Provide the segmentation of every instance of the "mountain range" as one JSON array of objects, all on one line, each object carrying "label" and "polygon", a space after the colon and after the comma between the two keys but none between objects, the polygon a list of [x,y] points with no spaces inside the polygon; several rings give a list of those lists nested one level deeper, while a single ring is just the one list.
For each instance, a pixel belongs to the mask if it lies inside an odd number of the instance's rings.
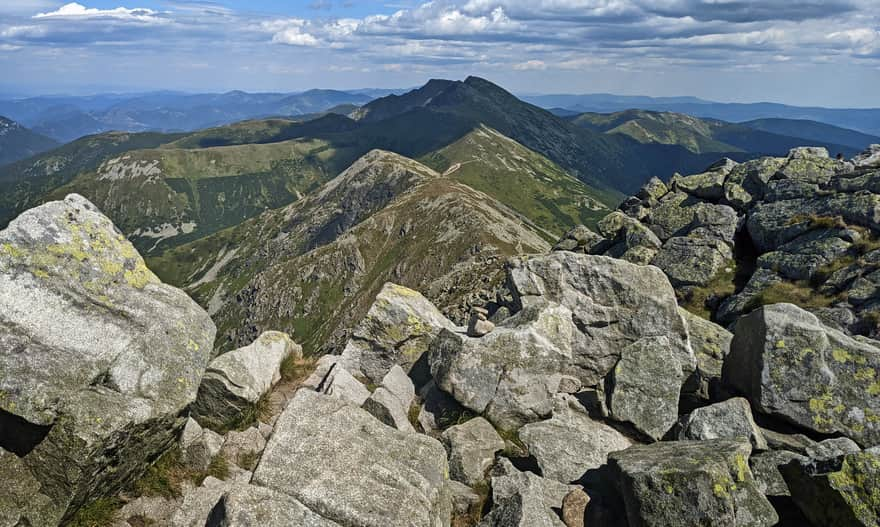
[{"label": "mountain range", "polygon": [[526,101],[544,108],[563,110],[567,113],[612,113],[634,108],[654,111],[679,113],[737,123],[762,119],[775,118],[816,121],[869,134],[880,135],[880,108],[841,108],[801,107],[769,102],[747,103],[725,103],[710,101],[693,97],[667,97],[623,96],[607,94],[586,94],[582,95],[560,94],[558,95],[533,95],[521,97]]}]

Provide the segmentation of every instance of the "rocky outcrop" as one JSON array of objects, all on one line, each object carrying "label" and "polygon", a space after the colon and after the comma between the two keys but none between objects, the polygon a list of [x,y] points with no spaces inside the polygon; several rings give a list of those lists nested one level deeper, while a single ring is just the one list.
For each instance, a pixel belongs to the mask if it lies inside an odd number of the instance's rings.
[{"label": "rocky outcrop", "polygon": [[13,491],[12,504],[0,506],[3,514],[22,524],[53,525],[88,501],[115,493],[141,475],[151,461],[172,445],[185,422],[184,409],[194,400],[203,372],[212,355],[215,327],[206,313],[181,291],[161,283],[122,234],[90,202],[75,194],[62,201],[51,202],[23,213],[0,233],[0,447],[4,452],[0,479],[23,482]]},{"label": "rocky outcrop", "polygon": [[509,273],[508,281],[516,302],[525,308],[547,302],[561,305],[569,310],[575,328],[571,341],[571,357],[569,365],[563,372],[578,378],[584,386],[594,386],[614,368],[626,346],[644,338],[667,337],[669,350],[678,362],[683,373],[689,374],[695,370],[695,360],[683,319],[679,313],[674,292],[667,278],[657,268],[639,266],[609,257],[582,255],[561,251],[549,255],[513,261]]},{"label": "rocky outcrop", "polygon": [[252,417],[259,401],[280,379],[280,368],[283,361],[289,356],[294,355],[298,357],[302,355],[301,347],[283,333],[271,331],[264,333],[250,345],[224,354],[211,361],[199,387],[198,395],[191,409],[193,417],[204,426],[221,431],[227,430]]},{"label": "rocky outcrop", "polygon": [[344,525],[382,526],[397,525],[442,526],[449,521],[449,502],[444,483],[448,469],[445,450],[439,442],[424,435],[401,432],[381,423],[367,412],[344,401],[301,388],[295,395],[281,415],[251,482],[292,497],[323,517]]},{"label": "rocky outcrop", "polygon": [[491,513],[480,522],[480,527],[565,527],[555,510],[561,510],[564,499],[575,487],[563,484],[556,481],[540,477],[530,472],[521,472],[512,466],[508,460],[502,460],[491,480],[493,502],[496,504]]},{"label": "rocky outcrop", "polygon": [[396,364],[408,372],[427,349],[429,345],[442,329],[454,330],[455,326],[429,301],[418,292],[393,283],[387,283],[382,288],[363,320],[359,323],[342,353],[343,360],[347,367],[362,373],[373,382],[379,384],[392,366]]},{"label": "rocky outcrop", "polygon": [[640,526],[666,526],[695,525],[728,526],[769,526],[777,524],[778,517],[772,506],[757,488],[748,464],[751,449],[749,443],[722,440],[661,442],[645,446],[635,446],[609,456],[612,478],[623,500],[629,525]]},{"label": "rocky outcrop", "polygon": [[880,385],[875,373],[880,367],[880,348],[864,340],[857,340],[822,324],[816,316],[791,304],[775,304],[760,308],[739,320],[736,326],[731,351],[724,363],[723,380],[747,396],[757,410],[819,433],[841,433],[868,447],[880,442]]}]

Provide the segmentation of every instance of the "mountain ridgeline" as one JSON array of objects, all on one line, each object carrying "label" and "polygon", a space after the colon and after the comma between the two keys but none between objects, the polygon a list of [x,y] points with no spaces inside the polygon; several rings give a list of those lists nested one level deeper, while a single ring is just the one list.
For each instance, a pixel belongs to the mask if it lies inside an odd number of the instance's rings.
[{"label": "mountain ridgeline", "polygon": [[0,166],[22,159],[30,157],[58,146],[57,142],[43,135],[36,133],[9,119],[0,116]]}]

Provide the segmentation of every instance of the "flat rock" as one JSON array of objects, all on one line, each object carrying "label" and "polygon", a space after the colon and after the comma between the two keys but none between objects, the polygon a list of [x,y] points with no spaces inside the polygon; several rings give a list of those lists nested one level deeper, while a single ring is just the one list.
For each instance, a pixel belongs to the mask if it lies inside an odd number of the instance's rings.
[{"label": "flat rock", "polygon": [[338,523],[328,520],[310,510],[297,500],[286,494],[262,487],[246,484],[232,485],[225,493],[212,510],[208,525],[218,525],[224,527],[339,527]]},{"label": "flat rock", "polygon": [[301,388],[293,397],[281,415],[250,484],[262,486],[289,495],[323,517],[344,525],[375,527],[392,525],[440,527],[448,523],[450,506],[444,484],[448,468],[445,449],[438,441],[423,435],[402,432],[381,423],[365,411],[344,401]]},{"label": "flat rock", "polygon": [[611,477],[623,500],[629,525],[638,526],[677,527],[683,525],[725,526],[774,526],[778,520],[775,510],[758,489],[748,464],[751,449],[749,443],[723,440],[662,442],[635,447],[609,455]]},{"label": "flat rock", "polygon": [[[41,499],[8,512],[34,524],[55,524],[89,501],[118,491],[144,473],[149,463],[173,444],[185,423],[184,409],[194,400],[200,379],[212,354],[215,328],[207,314],[181,290],[162,284],[123,235],[89,201],[75,194],[62,201],[50,202],[21,214],[0,233],[0,371],[1,447],[19,456],[54,504],[51,514],[41,509]],[[0,472],[0,480],[10,481],[24,477]]]},{"label": "flat rock", "polygon": [[738,321],[730,353],[724,361],[723,380],[748,398],[758,411],[781,418],[816,432],[826,434],[842,434],[865,446],[880,443],[880,384],[876,372],[880,367],[880,350],[867,340],[857,340],[823,325],[814,315],[792,304],[775,304],[759,308]]}]

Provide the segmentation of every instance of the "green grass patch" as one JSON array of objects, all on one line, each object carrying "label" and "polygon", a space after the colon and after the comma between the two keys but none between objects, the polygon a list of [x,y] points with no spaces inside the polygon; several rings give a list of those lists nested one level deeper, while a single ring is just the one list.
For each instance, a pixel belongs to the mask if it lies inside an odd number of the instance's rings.
[{"label": "green grass patch", "polygon": [[736,292],[739,270],[739,268],[735,262],[731,261],[724,267],[722,271],[705,286],[692,288],[687,295],[680,303],[681,307],[694,314],[708,320],[711,319],[712,312],[709,306],[710,299],[721,300],[732,295]]},{"label": "green grass patch", "polygon": [[105,527],[113,522],[116,518],[118,512],[124,504],[119,498],[111,497],[113,498],[101,498],[90,503],[79,509],[67,525],[67,527]]},{"label": "green grass patch", "polygon": [[750,302],[749,309],[753,309],[761,306],[782,303],[789,303],[797,305],[805,309],[815,309],[827,307],[834,303],[839,298],[820,293],[807,281],[785,281],[772,284],[761,292]]},{"label": "green grass patch", "polygon": [[139,496],[159,496],[171,499],[179,498],[182,494],[183,483],[188,481],[198,486],[209,476],[224,480],[229,477],[229,464],[223,455],[217,455],[205,471],[195,471],[190,469],[183,463],[182,454],[178,446],[174,446],[164,454],[150,467],[145,475],[134,484],[134,493]]}]

